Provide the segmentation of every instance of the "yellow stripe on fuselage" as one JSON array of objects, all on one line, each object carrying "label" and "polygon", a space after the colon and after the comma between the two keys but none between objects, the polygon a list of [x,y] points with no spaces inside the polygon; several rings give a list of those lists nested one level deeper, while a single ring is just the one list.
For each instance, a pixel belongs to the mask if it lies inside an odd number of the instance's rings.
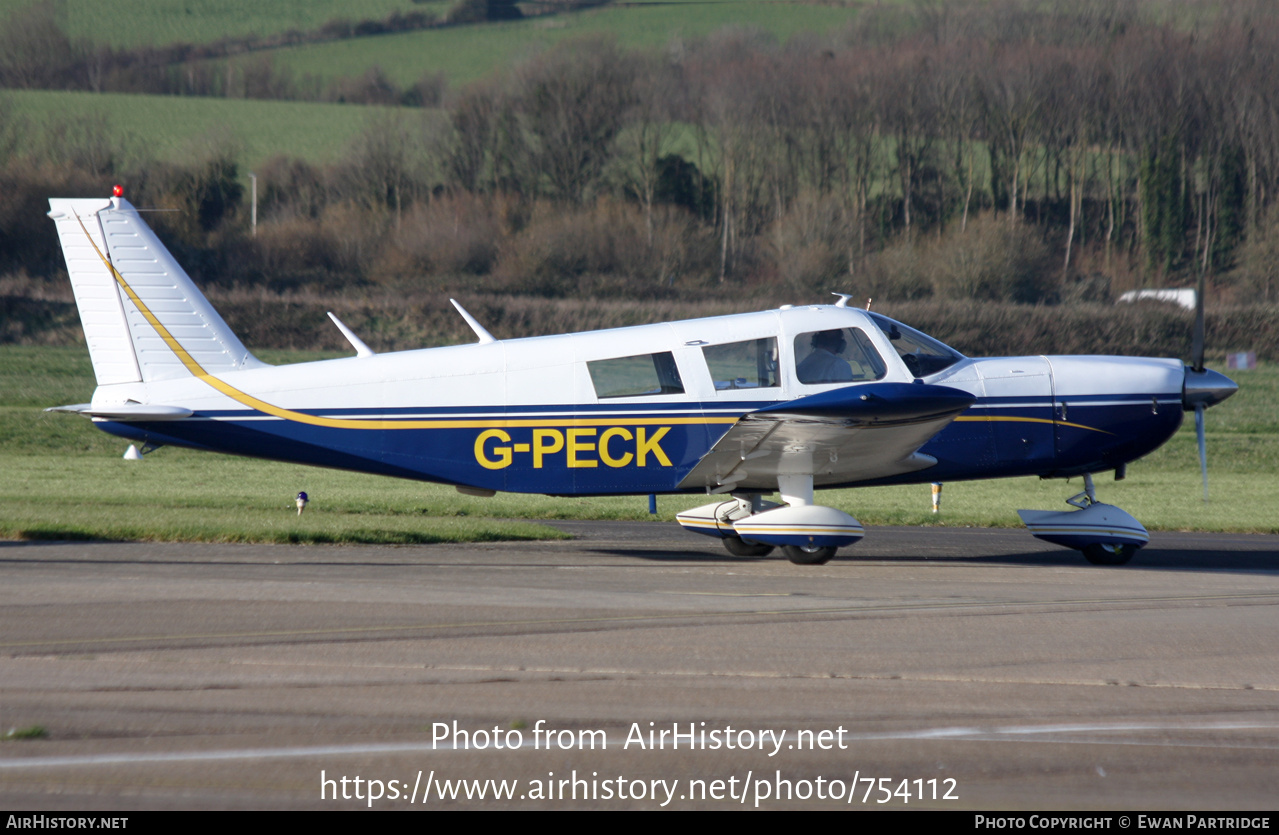
[{"label": "yellow stripe on fuselage", "polygon": [[554,419],[428,420],[383,420],[331,418],[320,417],[276,406],[244,392],[208,373],[185,349],[149,309],[96,244],[77,214],[77,220],[94,250],[120,286],[147,321],[193,376],[240,404],[279,418],[305,424],[334,428],[373,430],[387,429],[462,428],[496,428],[558,426],[669,425],[676,424],[731,424],[737,422],[737,417],[664,417],[623,419]]},{"label": "yellow stripe on fuselage", "polygon": [[1041,423],[1072,427],[1112,435],[1113,433],[1099,428],[1058,420],[1038,418],[1009,416],[1008,417],[988,416],[961,416],[955,418],[955,422],[1018,422]]}]

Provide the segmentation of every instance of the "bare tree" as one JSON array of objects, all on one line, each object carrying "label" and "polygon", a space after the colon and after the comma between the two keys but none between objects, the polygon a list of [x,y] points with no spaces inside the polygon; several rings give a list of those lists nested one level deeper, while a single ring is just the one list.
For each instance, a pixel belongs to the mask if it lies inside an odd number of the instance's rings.
[{"label": "bare tree", "polygon": [[600,175],[608,159],[610,147],[623,126],[626,116],[636,99],[633,81],[640,65],[634,56],[620,51],[615,41],[604,37],[565,43],[521,68],[517,85],[518,109],[536,170],[540,172],[553,196],[572,203],[581,203],[599,184]]},{"label": "bare tree", "polygon": [[[992,186],[1006,191],[1008,210],[1011,222],[1017,222],[1024,199],[1021,195],[1029,178],[1025,170],[1033,155],[1032,146],[1039,106],[1034,69],[1037,57],[1034,50],[1028,45],[1017,49],[1000,50],[989,56],[980,80],[983,109],[992,155]],[[994,182],[999,177],[1005,178],[1002,183]]]},{"label": "bare tree", "polygon": [[725,281],[733,271],[742,235],[751,235],[762,225],[765,157],[769,150],[759,137],[764,110],[760,93],[763,79],[771,72],[773,45],[751,30],[731,30],[703,45],[695,60],[690,62],[697,86],[690,98],[691,114],[701,142],[717,176],[721,247],[719,282]]},{"label": "bare tree", "polygon": [[421,162],[423,156],[417,142],[420,132],[416,131],[407,118],[397,113],[374,118],[367,129],[354,141],[341,178],[346,197],[372,208],[383,208],[394,212],[397,228],[405,205],[411,203],[422,189]]},{"label": "bare tree", "polygon": [[633,104],[626,116],[626,126],[616,138],[613,149],[617,162],[616,169],[623,188],[636,196],[643,207],[647,245],[652,248],[654,241],[654,206],[661,169],[661,159],[667,153],[674,127],[669,103],[677,96],[675,69],[653,59],[644,63],[635,82]]}]

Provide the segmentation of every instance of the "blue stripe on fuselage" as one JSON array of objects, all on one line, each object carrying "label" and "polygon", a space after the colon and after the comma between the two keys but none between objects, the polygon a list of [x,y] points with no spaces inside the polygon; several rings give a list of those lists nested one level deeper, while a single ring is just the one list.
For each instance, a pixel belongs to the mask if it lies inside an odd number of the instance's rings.
[{"label": "blue stripe on fuselage", "polygon": [[[275,418],[250,409],[206,411],[185,420],[150,423],[96,422],[103,430],[137,441],[174,445],[414,479],[517,492],[588,495],[672,491],[732,424],[699,421],[740,415],[781,401],[736,401],[633,404],[538,405],[515,407],[414,407],[304,410],[316,416],[402,419],[407,416],[477,425],[445,428],[357,429],[316,426]],[[1165,442],[1179,427],[1183,414],[1180,402],[1165,395],[1100,395],[1066,399],[1068,421],[1055,421],[1052,397],[983,398],[919,450],[939,460],[935,467],[893,478],[859,483],[914,483],[1103,470],[1145,455]],[[588,420],[600,426],[572,426],[573,420]],[[519,420],[534,425],[506,426],[503,422]],[[481,439],[482,433],[504,432]]]}]

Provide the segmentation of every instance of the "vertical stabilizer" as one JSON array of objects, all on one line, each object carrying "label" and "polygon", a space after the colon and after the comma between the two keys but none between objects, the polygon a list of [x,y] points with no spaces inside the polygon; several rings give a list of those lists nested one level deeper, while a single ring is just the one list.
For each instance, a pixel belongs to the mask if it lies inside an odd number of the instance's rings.
[{"label": "vertical stabilizer", "polygon": [[202,373],[219,374],[263,365],[246,349],[142,219],[135,208],[122,198],[102,199],[50,199],[50,216],[56,223],[98,384],[152,382]]},{"label": "vertical stabilizer", "polygon": [[86,200],[51,200],[50,216],[56,223],[74,294],[98,384],[104,385],[142,381],[120,295],[110,270],[98,253],[107,251],[97,213],[112,206],[107,199]]}]

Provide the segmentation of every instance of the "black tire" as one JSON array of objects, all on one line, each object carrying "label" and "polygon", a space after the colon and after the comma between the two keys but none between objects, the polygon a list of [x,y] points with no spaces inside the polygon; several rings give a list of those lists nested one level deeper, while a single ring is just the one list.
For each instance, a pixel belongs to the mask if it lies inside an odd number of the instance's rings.
[{"label": "black tire", "polygon": [[761,543],[747,542],[737,536],[729,536],[722,539],[724,546],[729,553],[738,557],[761,557],[766,556],[774,550],[774,546]]},{"label": "black tire", "polygon": [[832,546],[827,547],[783,545],[783,552],[791,562],[798,565],[823,565],[827,563],[835,556],[837,548]]},{"label": "black tire", "polygon": [[1082,552],[1086,560],[1093,565],[1112,566],[1118,566],[1128,563],[1136,551],[1138,546],[1131,544],[1122,544],[1118,545],[1095,543],[1085,547]]}]

